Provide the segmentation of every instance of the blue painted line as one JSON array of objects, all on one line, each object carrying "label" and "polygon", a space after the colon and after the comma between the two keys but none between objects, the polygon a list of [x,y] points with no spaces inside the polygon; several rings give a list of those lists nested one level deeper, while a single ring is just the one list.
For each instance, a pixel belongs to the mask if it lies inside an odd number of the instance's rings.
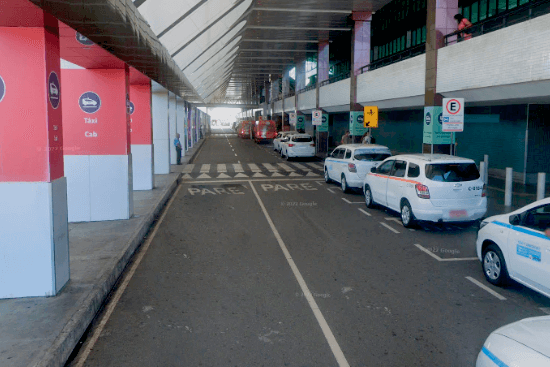
[{"label": "blue painted line", "polygon": [[521,227],[515,226],[508,224],[496,221],[495,221],[491,223],[493,223],[497,225],[505,227],[513,230],[533,236],[547,240],[550,240],[546,235]]},{"label": "blue painted line", "polygon": [[482,348],[482,352],[496,365],[500,367],[510,367],[502,361],[491,352],[484,346]]}]

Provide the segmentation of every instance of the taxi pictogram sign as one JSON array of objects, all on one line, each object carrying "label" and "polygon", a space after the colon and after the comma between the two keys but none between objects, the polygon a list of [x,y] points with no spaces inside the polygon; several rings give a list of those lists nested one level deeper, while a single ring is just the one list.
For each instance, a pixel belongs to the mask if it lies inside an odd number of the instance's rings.
[{"label": "taxi pictogram sign", "polygon": [[364,109],[364,117],[363,126],[366,127],[373,128],[377,128],[378,126],[378,107],[376,106],[365,106]]}]

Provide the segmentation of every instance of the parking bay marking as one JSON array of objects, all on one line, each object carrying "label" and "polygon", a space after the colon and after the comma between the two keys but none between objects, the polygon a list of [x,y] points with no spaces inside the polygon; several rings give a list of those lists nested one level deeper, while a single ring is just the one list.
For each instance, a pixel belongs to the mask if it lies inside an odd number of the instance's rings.
[{"label": "parking bay marking", "polygon": [[387,228],[393,232],[397,234],[401,233],[390,226],[383,222],[380,222],[381,225]]},{"label": "parking bay marking", "polygon": [[435,259],[440,262],[464,261],[468,261],[477,260],[479,259],[477,257],[457,258],[442,258],[425,248],[419,244],[415,244],[415,246]]},{"label": "parking bay marking", "polygon": [[352,202],[345,198],[342,198],[342,200],[349,204],[361,204],[365,203],[363,201],[357,202]]},{"label": "parking bay marking", "polygon": [[368,212],[360,208],[358,210],[360,211],[364,214],[368,216],[370,216],[372,215]]},{"label": "parking bay marking", "polygon": [[469,276],[467,276],[466,279],[467,279],[478,286],[497,298],[502,301],[506,300],[506,298],[488,287],[475,279]]},{"label": "parking bay marking", "polygon": [[252,181],[249,181],[250,187],[255,195],[265,217],[293,273],[310,307],[314,314],[333,353],[340,367],[350,367],[336,339],[324,317],[306,283],[280,235],[266,209],[257,191],[254,186]]},{"label": "parking bay marking", "polygon": [[333,194],[335,194],[335,193],[332,189],[328,188],[326,189]]}]

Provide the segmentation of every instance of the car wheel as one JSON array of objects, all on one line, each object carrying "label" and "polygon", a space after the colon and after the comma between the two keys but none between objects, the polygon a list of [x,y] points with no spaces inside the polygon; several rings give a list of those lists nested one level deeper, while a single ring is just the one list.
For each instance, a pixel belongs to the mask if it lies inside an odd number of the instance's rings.
[{"label": "car wheel", "polygon": [[326,183],[330,183],[332,181],[329,176],[328,169],[325,168],[324,173],[324,178]]},{"label": "car wheel", "polygon": [[482,264],[483,272],[487,281],[495,285],[501,285],[505,284],[508,279],[508,274],[507,269],[503,255],[500,249],[496,244],[490,244],[484,251],[482,259],[483,259]]},{"label": "car wheel", "polygon": [[290,159],[289,154],[288,156],[288,152],[286,152],[286,160],[289,161]]},{"label": "car wheel", "polygon": [[405,200],[402,204],[401,209],[401,217],[402,223],[405,228],[410,228],[414,226],[415,222],[414,215],[411,207],[408,201]]},{"label": "car wheel", "polygon": [[344,193],[350,192],[349,191],[349,187],[348,187],[346,179],[344,173],[341,178],[341,188]]},{"label": "car wheel", "polygon": [[365,202],[367,208],[372,208],[374,203],[373,202],[372,193],[370,187],[367,185],[366,185],[364,190]]}]

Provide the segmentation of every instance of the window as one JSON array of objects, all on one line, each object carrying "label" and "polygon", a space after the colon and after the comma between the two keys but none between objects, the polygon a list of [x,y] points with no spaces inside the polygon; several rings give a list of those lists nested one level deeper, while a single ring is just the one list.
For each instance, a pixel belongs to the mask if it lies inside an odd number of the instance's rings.
[{"label": "window", "polygon": [[312,137],[308,136],[296,136],[298,137],[293,137],[292,141],[297,142],[312,142]]},{"label": "window", "polygon": [[496,0],[489,0],[489,6],[488,13],[488,17],[492,17],[492,16],[496,15]]},{"label": "window", "polygon": [[514,9],[516,6],[517,8],[518,0],[509,0],[508,3],[508,9]]},{"label": "window", "polygon": [[391,176],[398,177],[404,177],[405,175],[407,163],[404,161],[395,161],[395,163],[391,172]]},{"label": "window", "polygon": [[420,177],[420,167],[417,165],[413,163],[409,163],[408,174],[406,175],[410,178]]},{"label": "window", "polygon": [[352,155],[352,154],[351,150],[347,149],[345,155],[345,159],[350,159]]},{"label": "window", "polygon": [[506,5],[507,0],[498,0],[498,4],[497,9],[498,9],[498,13],[501,13],[507,10],[507,3]]},{"label": "window", "polygon": [[522,225],[529,228],[540,231],[544,231],[548,228],[550,228],[550,204],[546,204],[532,209],[526,212],[522,216]]},{"label": "window", "polygon": [[426,178],[433,181],[450,182],[459,182],[470,181],[478,179],[480,176],[476,166],[474,163],[449,163],[447,164],[427,164],[425,168],[426,174]]},{"label": "window", "polygon": [[481,0],[479,3],[479,21],[482,21],[486,19],[487,17],[487,0]]},{"label": "window", "polygon": [[391,154],[387,153],[380,153],[372,152],[372,150],[368,149],[357,149],[354,153],[354,157],[356,160],[363,161],[382,161],[391,156]]},{"label": "window", "polygon": [[471,5],[471,19],[468,19],[473,23],[479,22],[478,21],[478,2],[476,2]]},{"label": "window", "polygon": [[393,166],[394,160],[389,160],[380,165],[377,169],[376,172],[381,174],[388,175],[390,172]]}]

